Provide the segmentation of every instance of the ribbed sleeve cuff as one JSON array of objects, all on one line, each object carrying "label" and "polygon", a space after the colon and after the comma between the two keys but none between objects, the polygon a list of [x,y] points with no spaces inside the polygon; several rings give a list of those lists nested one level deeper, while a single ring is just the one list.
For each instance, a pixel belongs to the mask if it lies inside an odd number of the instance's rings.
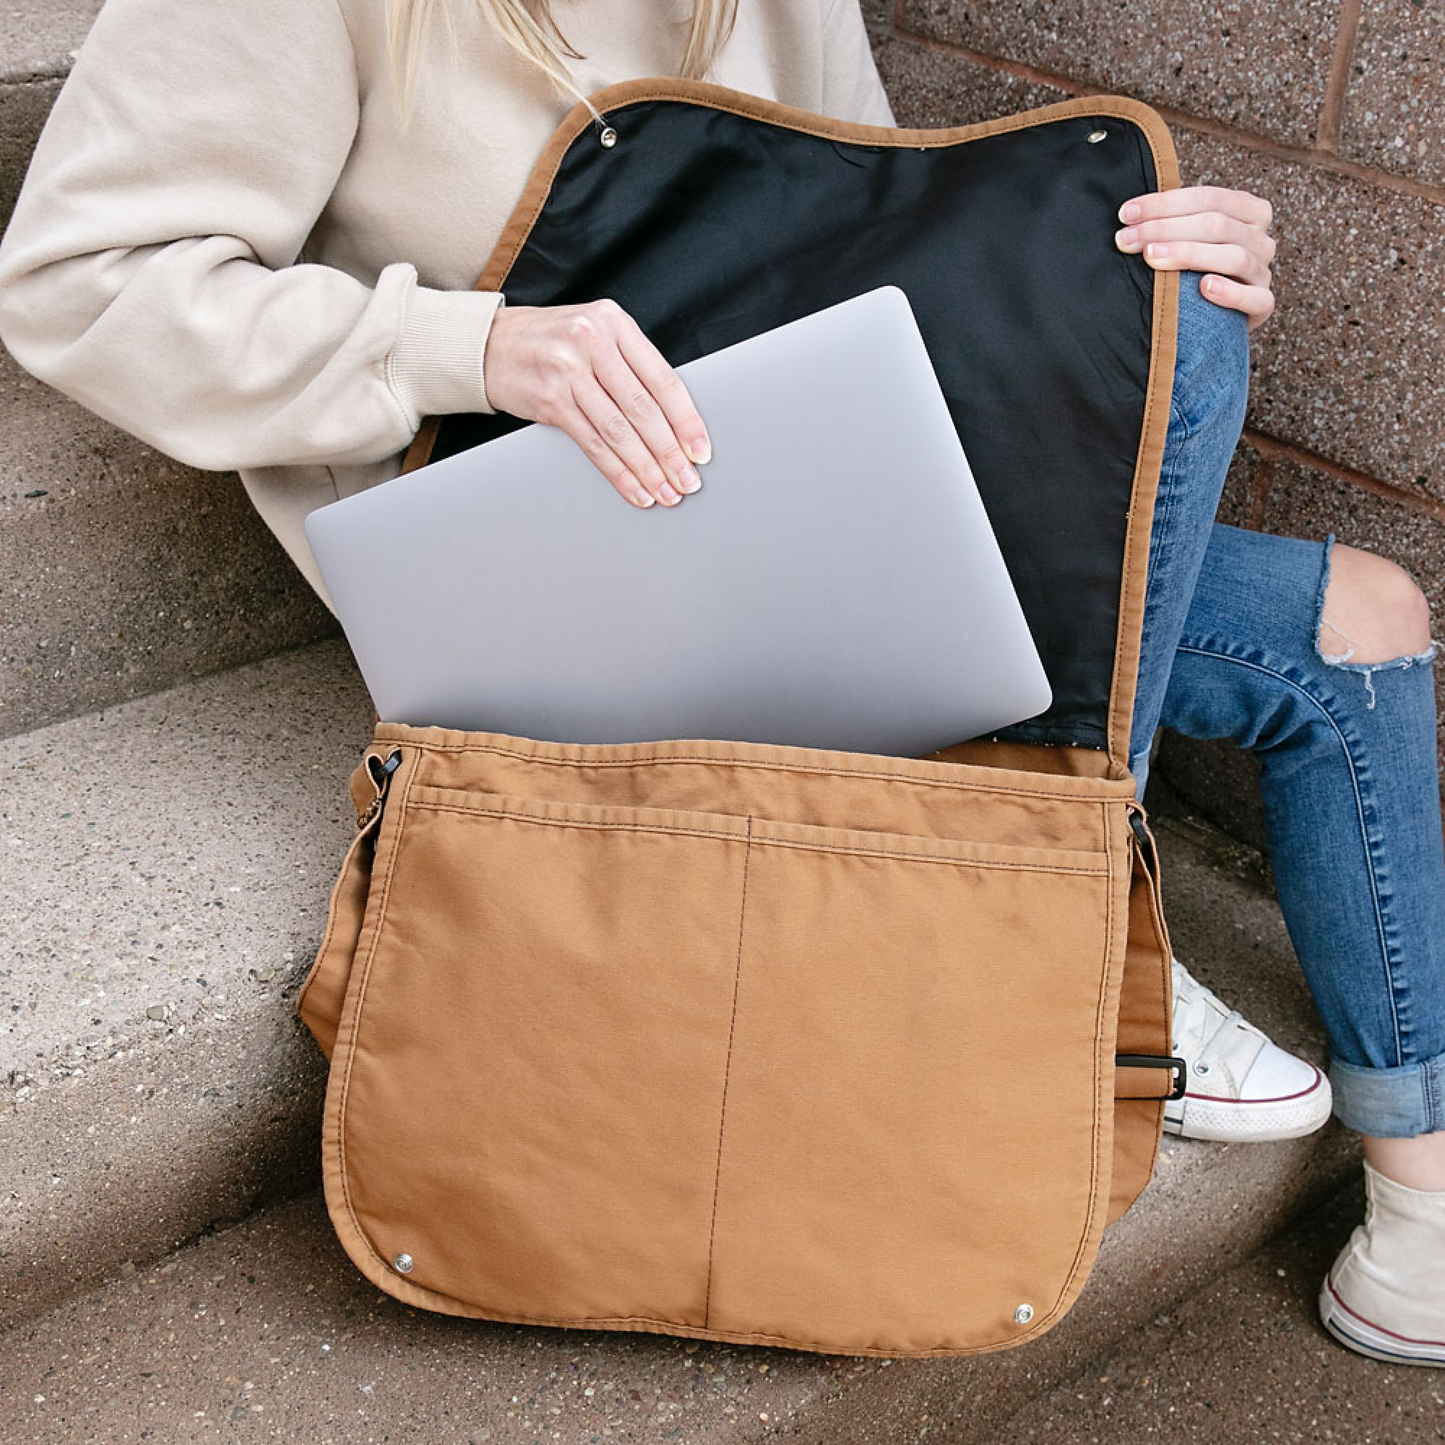
[{"label": "ribbed sleeve cuff", "polygon": [[402,329],[386,363],[388,382],[408,415],[417,418],[463,412],[494,412],[486,393],[483,359],[492,321],[505,299],[500,292],[439,290],[417,286],[412,291]]}]

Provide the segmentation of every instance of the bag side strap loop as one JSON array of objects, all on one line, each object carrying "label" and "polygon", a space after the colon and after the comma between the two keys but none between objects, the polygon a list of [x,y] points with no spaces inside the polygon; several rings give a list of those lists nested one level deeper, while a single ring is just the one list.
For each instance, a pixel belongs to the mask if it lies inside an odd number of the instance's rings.
[{"label": "bag side strap loop", "polygon": [[[1129,1098],[1175,1100],[1183,1098],[1187,1090],[1188,1074],[1186,1061],[1178,1056],[1119,1054],[1115,1057],[1116,1078],[1114,1098]],[[1140,1082],[1128,1077],[1120,1078],[1119,1070],[1171,1070],[1175,1078],[1171,1092],[1162,1095],[1156,1092],[1136,1092]]]}]

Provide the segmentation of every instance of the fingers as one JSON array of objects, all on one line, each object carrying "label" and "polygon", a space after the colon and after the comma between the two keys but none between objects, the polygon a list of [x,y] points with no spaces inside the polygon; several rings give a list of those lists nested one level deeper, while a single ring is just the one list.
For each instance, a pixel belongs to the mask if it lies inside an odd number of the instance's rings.
[{"label": "fingers", "polygon": [[658,499],[648,491],[622,460],[585,413],[574,403],[556,411],[549,421],[574,440],[584,454],[623,498],[641,508],[652,507]]},{"label": "fingers", "polygon": [[1267,232],[1274,218],[1270,202],[1245,191],[1213,186],[1196,186],[1147,194],[1126,200],[1118,210],[1125,227],[1114,235],[1117,248],[1129,254],[1140,254],[1151,267],[1162,270],[1192,270],[1210,274],[1200,288],[1207,299],[1247,314],[1251,330],[1269,317],[1274,309],[1271,266],[1277,251],[1277,241]]},{"label": "fingers", "polygon": [[704,465],[711,457],[711,446],[706,429],[683,382],[631,317],[623,312],[621,332],[618,339],[621,356],[646,388],[659,407],[675,441],[681,444],[690,460]]},{"label": "fingers", "polygon": [[1247,285],[1225,276],[1209,274],[1201,277],[1201,293],[1209,300],[1227,308],[1244,312],[1248,319],[1250,331],[1267,320],[1275,308],[1275,297],[1267,286]]},{"label": "fingers", "polygon": [[618,490],[637,505],[675,505],[684,494],[698,490],[702,482],[691,461],[706,462],[712,453],[707,433],[683,383],[629,315],[614,302],[605,299],[579,307],[572,318],[572,336],[582,352],[584,365],[572,368],[570,379],[571,400],[582,420],[577,426],[584,449]]},{"label": "fingers", "polygon": [[1213,271],[1250,285],[1266,287],[1270,284],[1271,274],[1268,266],[1252,249],[1236,244],[1218,244],[1195,241],[1149,242],[1144,247],[1144,258],[1154,269]]},{"label": "fingers", "polygon": [[[625,412],[595,374],[583,373],[574,378],[572,390],[575,405],[607,450],[611,452],[624,473],[622,490],[634,500],[639,487],[652,499],[670,506],[680,500],[681,490],[673,485],[657,456],[645,440],[633,418],[646,427],[640,415],[643,405],[639,397],[641,383],[634,378],[630,387],[622,385],[618,388],[624,395]],[[617,468],[599,463],[594,448],[587,453],[612,481]],[[674,440],[664,450],[680,453]],[[660,409],[652,402],[653,410],[661,417]],[[682,464],[691,470],[684,457]]]},{"label": "fingers", "polygon": [[1275,239],[1259,229],[1224,213],[1215,211],[1151,220],[1121,229],[1115,237],[1120,249],[1127,252],[1137,252],[1151,242],[1200,241],[1222,244],[1236,244],[1250,250],[1266,264],[1273,260],[1277,247]]},{"label": "fingers", "polygon": [[1270,201],[1245,191],[1213,186],[1195,186],[1150,193],[1131,198],[1122,204],[1118,214],[1122,224],[1130,225],[1145,221],[1215,211],[1261,229],[1268,229],[1274,219]]},{"label": "fingers", "polygon": [[702,482],[693,464],[710,460],[712,444],[684,383],[619,304],[603,299],[577,305],[553,307],[506,306],[494,318],[485,353],[489,395],[500,411],[557,426],[571,436],[619,493],[638,506],[675,505],[685,493],[696,491]]},{"label": "fingers", "polygon": [[[672,500],[665,492],[690,493],[701,487],[702,482],[660,400],[625,359],[621,350],[598,358],[596,377],[614,410],[607,408],[605,401],[593,397],[594,404],[603,408],[606,424],[600,428],[612,444],[637,477],[654,496],[670,505]],[[584,404],[595,425],[599,418]],[[664,375],[676,376],[663,362]],[[679,380],[676,386],[687,396]]]}]

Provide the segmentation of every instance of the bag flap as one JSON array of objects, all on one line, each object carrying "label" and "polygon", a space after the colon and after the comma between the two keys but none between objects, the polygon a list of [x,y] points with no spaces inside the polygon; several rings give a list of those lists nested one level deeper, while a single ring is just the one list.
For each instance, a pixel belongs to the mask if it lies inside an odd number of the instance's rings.
[{"label": "bag flap", "polygon": [[[1055,698],[1047,712],[1000,737],[1107,750],[1114,777],[1126,771],[1150,526],[1172,389],[1178,278],[1114,247],[1118,205],[1130,196],[1179,184],[1173,146],[1159,114],[1127,97],[1091,96],[976,125],[939,130],[888,129],[839,121],[706,83],[654,78],[608,87],[590,98],[616,137],[610,146],[586,107],[578,104],[553,134],[477,286],[504,290],[511,304],[554,305],[615,298],[674,366],[886,283],[908,295],[1045,665]],[[525,424],[501,413],[428,419],[405,458],[407,471]]]}]

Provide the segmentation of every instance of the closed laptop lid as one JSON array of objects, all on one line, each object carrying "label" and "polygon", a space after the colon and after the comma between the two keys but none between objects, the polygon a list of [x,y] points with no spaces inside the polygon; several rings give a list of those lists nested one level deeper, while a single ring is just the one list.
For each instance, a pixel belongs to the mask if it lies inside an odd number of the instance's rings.
[{"label": "closed laptop lid", "polygon": [[531,425],[311,513],[306,535],[380,716],[386,721],[501,732],[559,742],[625,742],[677,738],[718,738],[916,756],[1041,713],[1051,701],[1046,679],[909,305],[900,289],[885,286],[679,367],[714,443],[701,488],[673,507],[637,508],[620,497],[569,437],[554,427]]}]

